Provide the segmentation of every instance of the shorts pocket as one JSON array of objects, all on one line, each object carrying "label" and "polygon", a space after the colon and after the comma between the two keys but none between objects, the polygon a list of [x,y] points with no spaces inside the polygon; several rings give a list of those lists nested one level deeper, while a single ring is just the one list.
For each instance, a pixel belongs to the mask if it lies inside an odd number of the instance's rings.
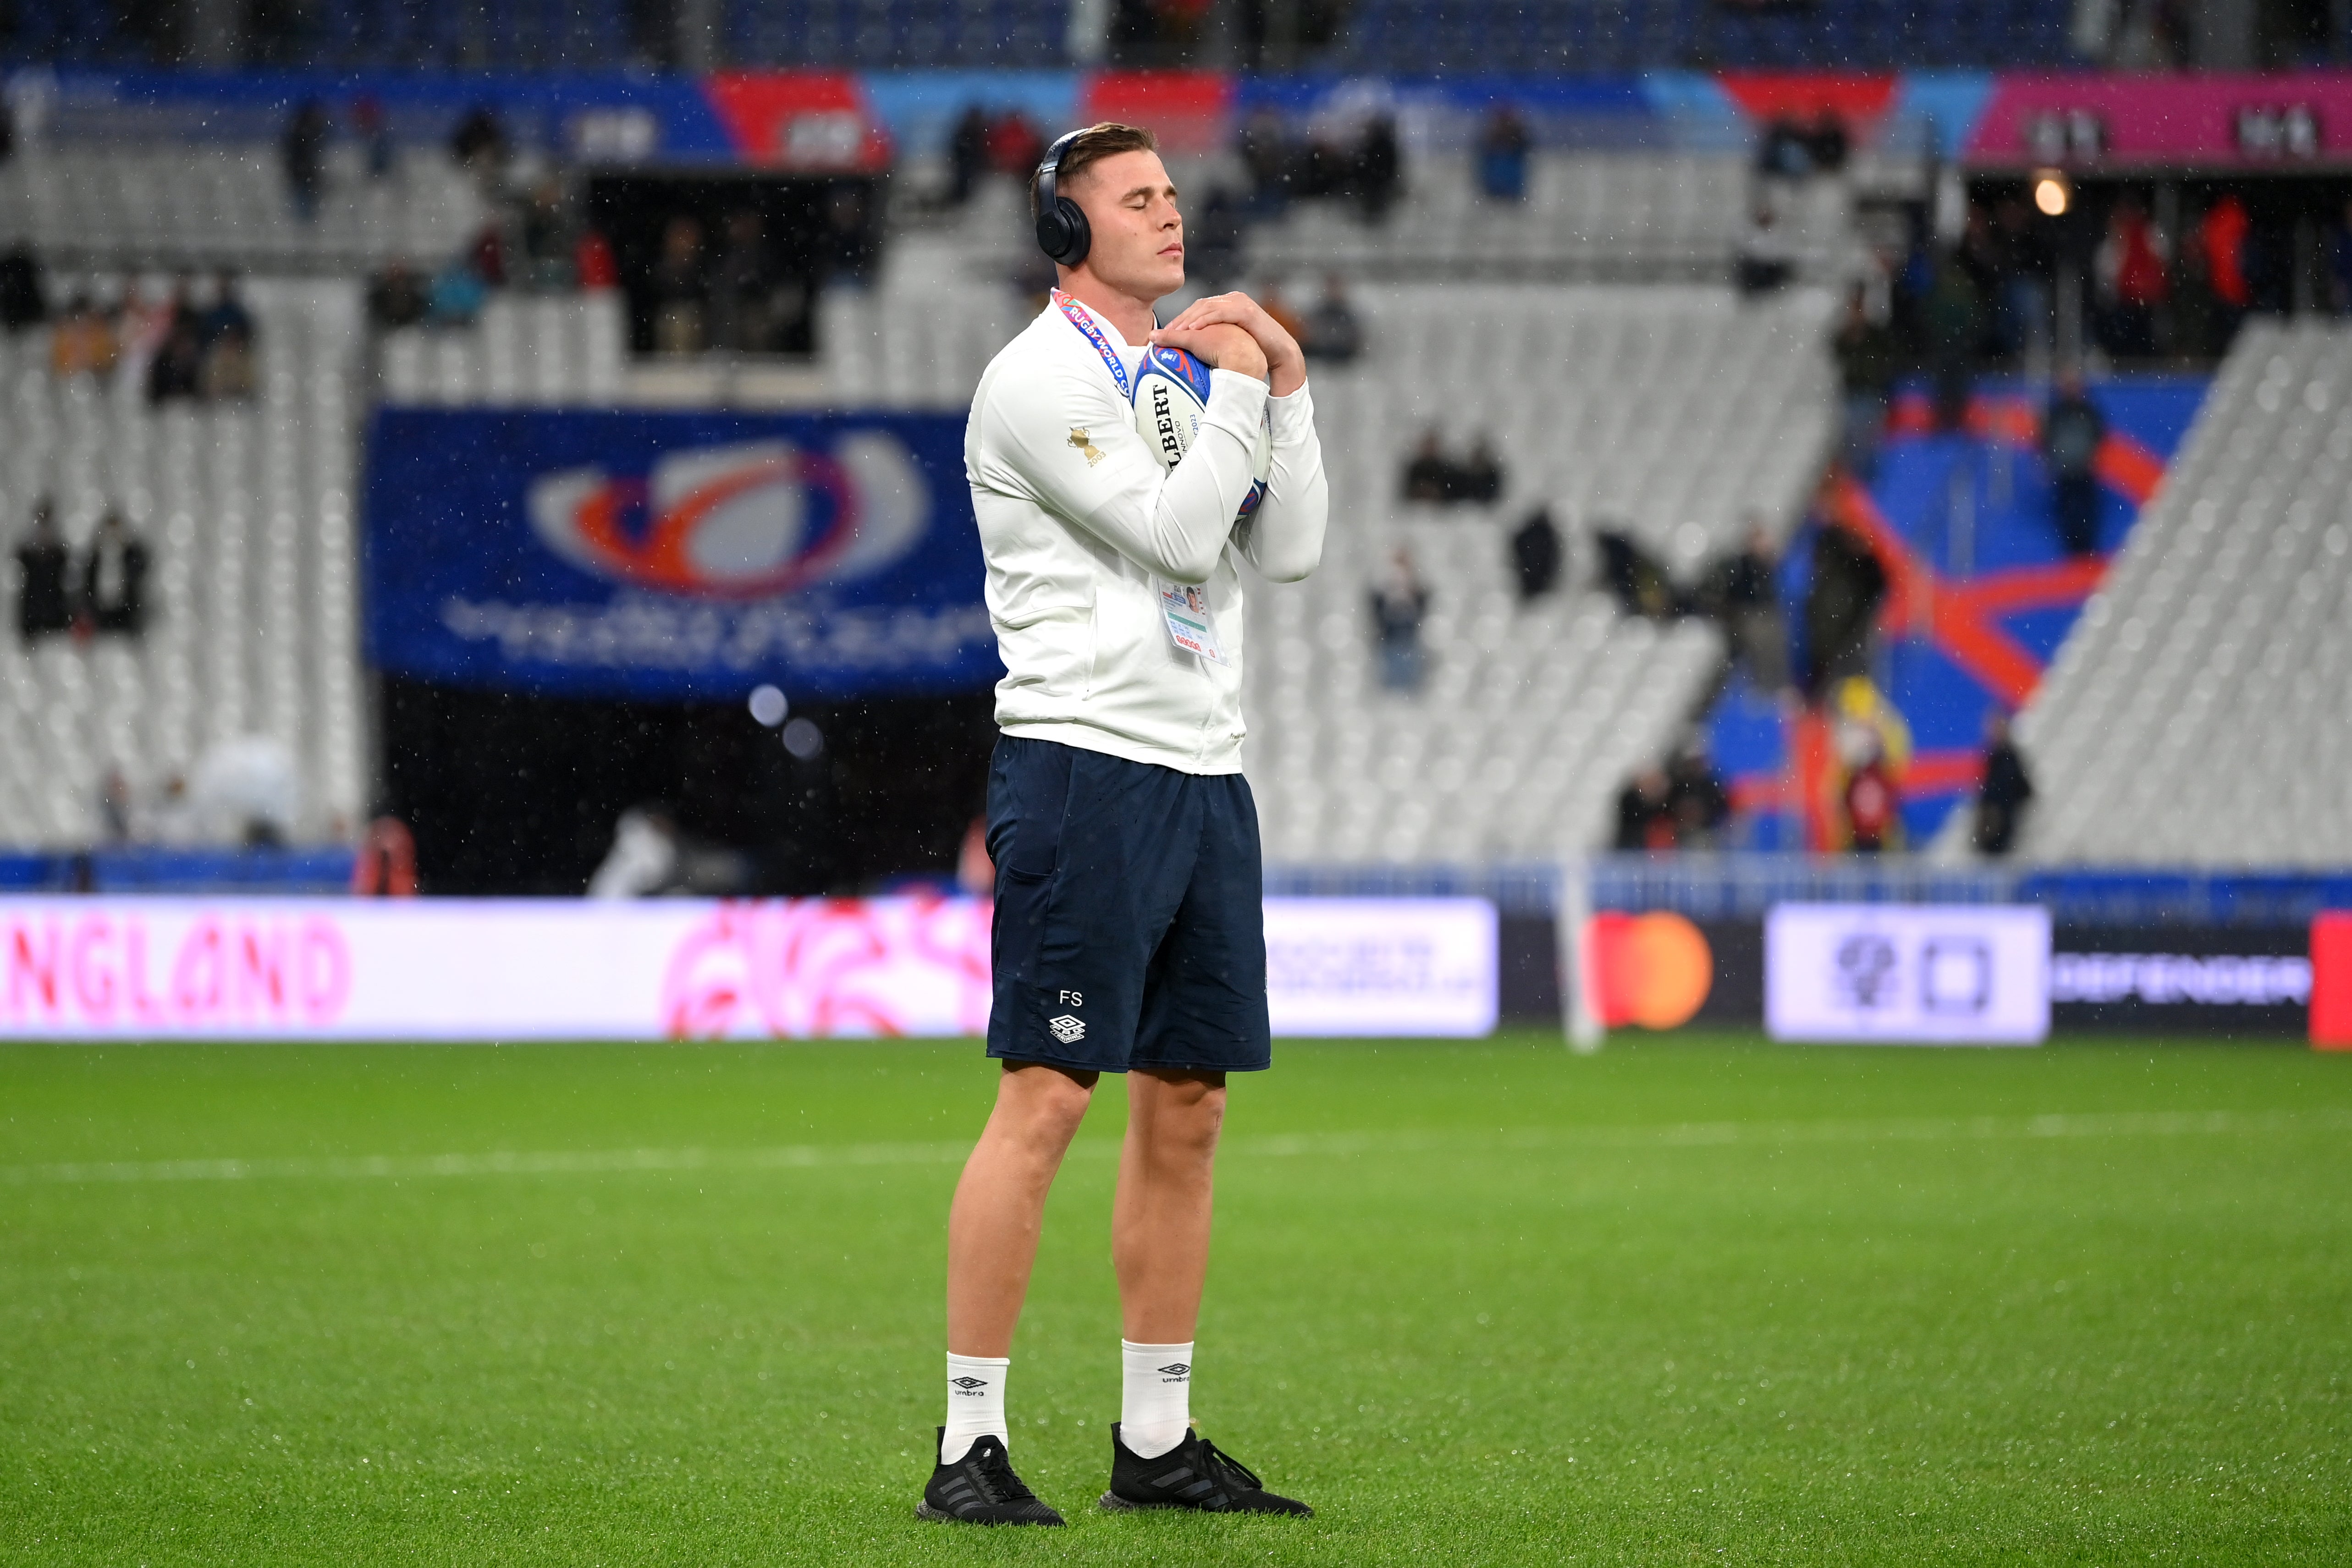
[{"label": "shorts pocket", "polygon": [[1014,809],[1002,864],[1004,874],[1014,881],[1034,883],[1049,879],[1058,865],[1068,804],[1071,770],[1076,754],[1072,747],[1051,742],[1028,741],[1020,743],[1021,757],[1011,771]]}]

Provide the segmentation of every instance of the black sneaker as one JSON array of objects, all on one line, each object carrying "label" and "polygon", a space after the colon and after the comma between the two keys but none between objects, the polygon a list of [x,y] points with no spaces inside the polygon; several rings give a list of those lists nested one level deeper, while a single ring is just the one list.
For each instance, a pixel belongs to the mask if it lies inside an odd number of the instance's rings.
[{"label": "black sneaker", "polygon": [[914,1513],[924,1521],[994,1524],[1062,1526],[1066,1521],[1057,1511],[1039,1500],[1013,1472],[1004,1443],[992,1434],[979,1437],[961,1459],[952,1464],[938,1463]]},{"label": "black sneaker", "polygon": [[1121,1441],[1118,1423],[1112,1423],[1114,1458],[1111,1488],[1099,1498],[1099,1508],[1109,1511],[1167,1509],[1311,1516],[1314,1511],[1307,1504],[1265,1491],[1258,1476],[1191,1429],[1175,1448],[1148,1460],[1132,1454]]}]

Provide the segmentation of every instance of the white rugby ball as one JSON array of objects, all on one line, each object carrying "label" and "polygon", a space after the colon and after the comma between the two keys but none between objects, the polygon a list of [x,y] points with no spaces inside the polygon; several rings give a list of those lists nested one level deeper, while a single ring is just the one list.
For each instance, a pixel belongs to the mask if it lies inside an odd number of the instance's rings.
[{"label": "white rugby ball", "polygon": [[[1186,350],[1164,345],[1150,348],[1134,382],[1132,394],[1136,426],[1166,469],[1175,467],[1192,444],[1212,389],[1210,367]],[[1253,485],[1238,513],[1236,521],[1252,516],[1263,499],[1271,466],[1270,414],[1263,416],[1252,456]]]}]

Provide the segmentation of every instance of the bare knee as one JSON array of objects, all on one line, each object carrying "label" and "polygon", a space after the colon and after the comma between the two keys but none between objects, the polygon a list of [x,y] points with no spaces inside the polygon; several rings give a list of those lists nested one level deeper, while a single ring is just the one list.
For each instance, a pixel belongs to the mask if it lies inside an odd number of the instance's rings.
[{"label": "bare knee", "polygon": [[1075,1073],[1040,1063],[1008,1064],[1000,1083],[998,1112],[1012,1131],[1025,1142],[1050,1145],[1058,1151],[1073,1138],[1089,1106],[1097,1075],[1093,1073]]},{"label": "bare knee", "polygon": [[1227,1094],[1222,1074],[1166,1075],[1155,1073],[1136,1073],[1129,1090],[1148,1146],[1155,1158],[1180,1163],[1204,1162],[1213,1155],[1220,1135]]}]

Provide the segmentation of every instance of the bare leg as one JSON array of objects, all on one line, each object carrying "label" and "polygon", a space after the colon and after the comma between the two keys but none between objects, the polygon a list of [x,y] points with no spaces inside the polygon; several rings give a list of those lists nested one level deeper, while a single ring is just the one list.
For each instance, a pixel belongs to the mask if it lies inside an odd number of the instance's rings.
[{"label": "bare leg", "polygon": [[1047,1192],[1090,1101],[1097,1074],[1069,1072],[1042,1064],[1007,1062],[990,1119],[960,1179],[950,1216],[947,1319],[949,1352],[954,1355],[1007,1357],[1031,1277]]},{"label": "bare leg", "polygon": [[1213,1160],[1226,1099],[1224,1073],[1129,1072],[1129,1113],[1114,1207],[1113,1253],[1122,1304],[1124,1338],[1137,1343],[1181,1343],[1192,1342],[1205,1279],[1211,1230]]}]

